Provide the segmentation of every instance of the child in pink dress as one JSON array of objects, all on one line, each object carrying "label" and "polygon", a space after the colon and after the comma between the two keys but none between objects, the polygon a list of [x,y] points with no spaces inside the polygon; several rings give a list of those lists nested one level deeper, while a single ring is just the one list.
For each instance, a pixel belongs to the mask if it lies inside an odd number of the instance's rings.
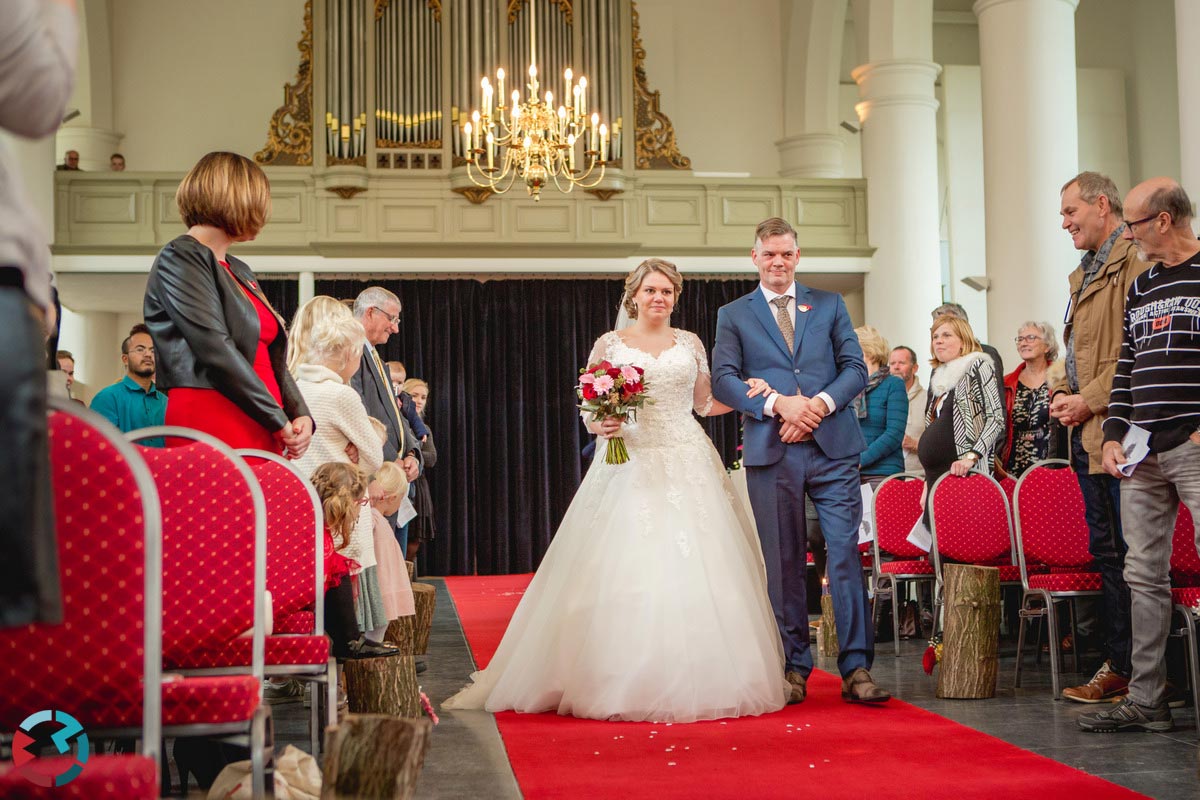
[{"label": "child in pink dress", "polygon": [[382,596],[385,614],[388,621],[415,614],[415,607],[412,589],[404,559],[392,528],[386,517],[396,513],[408,489],[408,482],[402,470],[393,462],[385,462],[373,476],[368,488],[374,525],[374,541],[377,564],[377,576]]}]

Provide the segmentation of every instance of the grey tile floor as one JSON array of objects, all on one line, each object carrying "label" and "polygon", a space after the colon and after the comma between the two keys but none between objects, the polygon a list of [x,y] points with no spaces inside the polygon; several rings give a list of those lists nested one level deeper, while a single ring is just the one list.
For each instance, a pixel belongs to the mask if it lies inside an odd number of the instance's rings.
[{"label": "grey tile floor", "polygon": [[[1200,741],[1191,707],[1174,710],[1176,729],[1169,733],[1086,734],[1077,729],[1075,716],[1094,707],[1052,701],[1047,658],[1036,668],[1028,657],[1022,689],[1012,689],[1013,648],[1002,646],[997,697],[986,700],[942,700],[935,697],[935,681],[921,670],[924,641],[903,641],[901,657],[893,657],[890,643],[881,647],[872,672],[878,681],[900,699],[1005,741],[1160,800],[1200,799],[1197,752]],[[491,714],[483,712],[442,712],[416,793],[419,800],[507,800],[521,797]],[[441,580],[423,579],[438,586],[437,608],[422,686],[436,706],[462,686],[474,666],[453,605]],[[297,703],[274,707],[277,745],[292,743],[308,750],[306,710]],[[1084,682],[1090,675],[1068,674],[1064,686]],[[833,660],[817,659],[819,668],[836,671]]]}]

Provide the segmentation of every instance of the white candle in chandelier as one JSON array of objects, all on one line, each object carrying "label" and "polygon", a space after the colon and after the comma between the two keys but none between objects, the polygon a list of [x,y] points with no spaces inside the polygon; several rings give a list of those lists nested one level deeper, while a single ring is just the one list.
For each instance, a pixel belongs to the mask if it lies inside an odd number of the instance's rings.
[{"label": "white candle in chandelier", "polygon": [[584,76],[580,76],[578,83],[580,91],[578,102],[578,113],[581,118],[586,117],[586,92],[588,84],[587,78]]},{"label": "white candle in chandelier", "polygon": [[497,77],[497,93],[501,100],[504,96],[504,86],[505,72],[503,68],[498,68],[496,73]]},{"label": "white candle in chandelier", "polygon": [[568,105],[571,103],[572,95],[572,90],[573,72],[569,67],[564,71],[564,75],[566,90],[564,96]]},{"label": "white candle in chandelier", "polygon": [[590,118],[591,126],[591,150],[599,150],[599,139],[598,132],[599,118],[598,113],[593,113]]},{"label": "white candle in chandelier", "polygon": [[573,111],[573,121],[578,122],[581,118],[582,111],[581,106],[581,87],[577,83],[572,90],[572,94],[574,102]]},{"label": "white candle in chandelier", "polygon": [[481,87],[483,99],[484,116],[490,117],[491,112],[492,91],[489,80],[486,76],[481,79]]},{"label": "white candle in chandelier", "polygon": [[472,139],[472,133],[473,127],[471,122],[466,122],[463,127],[464,137],[464,147],[466,151],[466,156],[469,161],[473,159],[473,155],[470,151]]},{"label": "white candle in chandelier", "polygon": [[622,118],[618,117],[613,127],[613,141],[614,139],[613,149],[614,157],[619,157],[621,152],[620,144],[621,140],[621,128]]},{"label": "white candle in chandelier", "polygon": [[494,149],[494,139],[493,134],[489,132],[486,138],[487,145],[488,167],[489,170],[493,169]]},{"label": "white candle in chandelier", "polygon": [[600,142],[600,157],[603,162],[608,160],[607,146],[608,140],[608,130],[606,124],[600,124],[599,128]]},{"label": "white candle in chandelier", "polygon": [[480,114],[478,110],[472,112],[472,119],[475,137],[473,146],[476,150],[480,148],[482,129],[480,122]]}]

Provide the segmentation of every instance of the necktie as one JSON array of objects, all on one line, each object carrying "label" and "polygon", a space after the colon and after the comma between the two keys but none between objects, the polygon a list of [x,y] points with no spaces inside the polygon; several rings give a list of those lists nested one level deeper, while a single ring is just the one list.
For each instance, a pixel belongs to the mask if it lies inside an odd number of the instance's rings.
[{"label": "necktie", "polygon": [[397,421],[397,433],[399,440],[399,454],[402,459],[406,452],[403,423],[396,399],[391,387],[391,382],[380,358],[374,347],[369,347],[378,371],[378,376],[391,403]]},{"label": "necktie", "polygon": [[790,298],[785,295],[781,295],[770,302],[777,307],[776,317],[779,327],[790,352],[794,352],[794,329],[792,321],[788,311],[787,305]]}]

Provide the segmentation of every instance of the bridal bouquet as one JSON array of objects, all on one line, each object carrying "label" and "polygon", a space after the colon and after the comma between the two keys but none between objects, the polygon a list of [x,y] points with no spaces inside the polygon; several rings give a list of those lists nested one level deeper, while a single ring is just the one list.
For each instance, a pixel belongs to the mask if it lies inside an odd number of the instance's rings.
[{"label": "bridal bouquet", "polygon": [[[576,391],[580,401],[579,408],[591,413],[595,422],[610,418],[618,418],[627,421],[636,418],[636,411],[650,401],[647,397],[647,384],[643,381],[644,369],[633,365],[616,366],[605,360],[582,369]],[[621,464],[628,462],[629,456],[623,437],[614,437],[609,440],[604,463]]]}]

